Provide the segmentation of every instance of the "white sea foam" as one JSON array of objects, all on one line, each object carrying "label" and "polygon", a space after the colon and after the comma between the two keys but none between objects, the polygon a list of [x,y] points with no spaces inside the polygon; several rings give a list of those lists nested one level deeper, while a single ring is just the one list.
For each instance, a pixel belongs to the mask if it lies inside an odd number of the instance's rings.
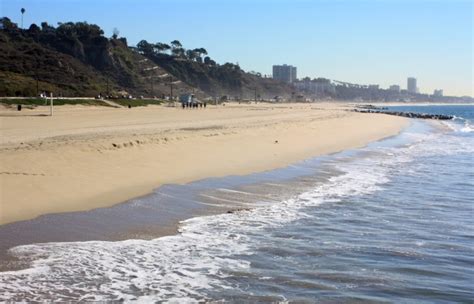
[{"label": "white sea foam", "polygon": [[469,133],[474,131],[474,127],[470,122],[466,120],[464,125],[465,126],[460,129],[461,132]]},{"label": "white sea foam", "polygon": [[474,131],[474,126],[471,121],[462,117],[460,117],[454,116],[454,117],[453,121],[449,121],[445,122],[445,126],[446,125],[454,131],[462,132],[465,133],[469,133]]},{"label": "white sea foam", "polygon": [[342,162],[333,162],[334,169],[342,173],[308,191],[280,203],[259,205],[255,209],[233,213],[193,218],[181,223],[180,234],[151,240],[131,240],[116,242],[104,242],[100,241],[27,245],[14,248],[10,251],[21,259],[29,259],[33,261],[30,269],[0,273],[0,301],[30,301],[67,300],[92,301],[118,300],[147,302],[159,300],[178,303],[207,300],[206,290],[217,288],[239,288],[223,281],[234,271],[243,272],[249,271],[250,264],[243,257],[251,254],[270,230],[299,219],[310,217],[305,211],[321,204],[337,202],[347,196],[370,194],[381,189],[394,173],[410,174],[408,163],[418,156],[474,151],[472,143],[465,145],[455,139],[439,142],[443,137],[437,133],[421,134],[406,132],[403,136],[410,139],[411,144],[403,147],[386,147],[366,150],[365,156]]}]

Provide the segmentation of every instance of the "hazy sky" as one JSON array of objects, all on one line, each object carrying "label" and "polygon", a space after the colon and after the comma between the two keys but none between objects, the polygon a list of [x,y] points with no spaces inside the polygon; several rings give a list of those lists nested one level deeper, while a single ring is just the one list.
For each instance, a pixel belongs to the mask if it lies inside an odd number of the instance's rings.
[{"label": "hazy sky", "polygon": [[228,62],[239,63],[244,70],[271,74],[271,65],[287,63],[297,66],[299,79],[305,76],[321,77],[362,84],[380,84],[383,88],[396,83],[405,88],[407,75],[417,77],[421,92],[432,93],[434,88],[443,88],[446,95],[473,95],[473,11],[474,1],[470,0],[384,0],[229,0],[0,0],[0,14],[20,23],[20,7],[26,8],[24,22],[26,27],[33,23],[47,22],[51,24],[68,21],[83,21],[99,24],[109,37],[114,27],[118,28],[121,36],[127,37],[129,44],[134,45],[143,38],[151,42],[168,42],[178,38],[186,48],[205,47],[212,58],[221,63]]}]

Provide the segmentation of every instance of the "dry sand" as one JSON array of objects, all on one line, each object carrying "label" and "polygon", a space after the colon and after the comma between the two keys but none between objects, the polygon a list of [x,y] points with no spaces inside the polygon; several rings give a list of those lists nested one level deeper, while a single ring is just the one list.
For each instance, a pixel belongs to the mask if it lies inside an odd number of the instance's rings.
[{"label": "dry sand", "polygon": [[0,108],[1,137],[0,148],[0,224],[33,218],[41,214],[85,210],[112,205],[150,192],[160,185],[168,183],[184,183],[205,178],[257,172],[285,166],[310,157],[365,145],[372,141],[396,134],[409,122],[403,118],[379,114],[365,114],[349,112],[343,104],[296,104],[274,105],[270,104],[211,106],[204,109],[186,109],[155,106],[129,109],[71,106],[56,107],[54,117],[42,116],[48,113],[47,107],[19,112]]}]

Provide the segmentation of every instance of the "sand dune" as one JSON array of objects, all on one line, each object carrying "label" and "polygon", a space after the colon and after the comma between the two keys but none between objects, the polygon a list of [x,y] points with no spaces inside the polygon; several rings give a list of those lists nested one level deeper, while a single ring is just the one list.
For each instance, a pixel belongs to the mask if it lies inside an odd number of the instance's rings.
[{"label": "sand dune", "polygon": [[349,112],[343,104],[322,104],[244,105],[232,104],[195,110],[156,106],[143,108],[119,109],[100,107],[63,106],[55,108],[55,117],[42,116],[48,113],[47,107],[19,112],[5,109],[0,110],[1,135],[0,150],[1,159],[0,168],[0,224],[29,219],[47,213],[84,210],[111,205],[148,193],[158,186],[167,183],[184,183],[208,177],[250,173],[284,166],[309,157],[365,145],[369,142],[398,133],[408,122],[404,118],[375,114],[364,114]]}]

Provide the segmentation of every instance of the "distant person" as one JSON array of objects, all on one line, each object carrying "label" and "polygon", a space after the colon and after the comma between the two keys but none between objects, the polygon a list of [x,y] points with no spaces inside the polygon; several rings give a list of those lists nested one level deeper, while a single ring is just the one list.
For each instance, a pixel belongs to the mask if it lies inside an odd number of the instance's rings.
[{"label": "distant person", "polygon": [[207,104],[208,103],[204,102],[204,108],[206,108]]},{"label": "distant person", "polygon": [[17,105],[17,110],[20,111],[22,110],[22,105],[20,104]]},{"label": "distant person", "polygon": [[185,103],[182,103],[182,109],[185,109],[186,106]]}]

